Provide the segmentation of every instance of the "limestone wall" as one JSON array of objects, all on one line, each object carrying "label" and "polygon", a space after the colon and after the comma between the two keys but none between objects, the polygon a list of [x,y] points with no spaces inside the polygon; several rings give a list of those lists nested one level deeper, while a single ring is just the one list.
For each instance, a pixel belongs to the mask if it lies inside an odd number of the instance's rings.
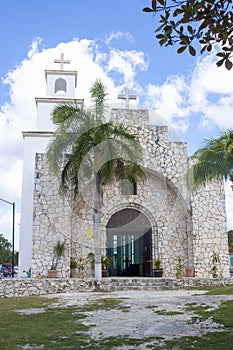
[{"label": "limestone wall", "polygon": [[51,175],[46,164],[46,158],[44,154],[36,154],[35,167],[35,183],[33,203],[33,226],[32,249],[32,259],[31,268],[33,277],[40,273],[44,276],[47,276],[47,272],[51,266],[54,254],[53,249],[59,239],[60,243],[65,242],[65,253],[60,262],[58,268],[60,277],[67,277],[71,274],[69,269],[70,261],[71,228],[71,207],[69,198],[62,198],[58,195],[59,187],[59,183],[56,177]]},{"label": "limestone wall", "polygon": [[149,114],[147,110],[129,109],[112,109],[110,119],[116,122],[121,123],[126,123],[127,121],[127,125],[146,125],[147,127],[149,120]]},{"label": "limestone wall", "polygon": [[[101,211],[101,246],[104,255],[106,248],[106,227],[112,215],[123,208],[134,208],[142,212],[150,222],[152,230],[152,254],[154,259],[159,257],[162,261],[165,277],[174,277],[176,272],[177,257],[181,256],[185,268],[194,267],[198,277],[209,276],[209,269],[210,256],[214,250],[219,253],[221,258],[221,267],[223,276],[229,276],[226,231],[226,221],[223,188],[217,184],[199,190],[191,196],[188,190],[186,182],[186,175],[188,168],[188,160],[186,144],[181,142],[169,142],[167,126],[157,126],[149,127],[146,123],[147,113],[142,111],[114,110],[113,114],[118,116],[118,120],[133,116],[139,120],[143,114],[144,121],[139,126],[131,124],[132,133],[137,133],[143,150],[143,161],[141,165],[144,169],[146,177],[144,181],[138,183],[137,195],[122,195],[121,183],[117,182],[110,186],[105,186]],[[36,161],[34,199],[34,222],[32,258],[32,273],[34,278],[39,272],[45,277],[52,261],[53,248],[58,239],[65,240],[66,253],[59,266],[60,277],[70,277],[70,258],[87,258],[89,252],[93,252],[94,245],[92,232],[93,224],[93,179],[89,179],[80,183],[81,189],[79,197],[74,202],[69,198],[62,199],[58,193],[58,180],[50,174],[43,154],[37,154]],[[85,260],[85,276],[93,276],[90,264]]]},{"label": "limestone wall", "polygon": [[101,292],[137,290],[149,290],[153,291],[158,290],[170,290],[204,286],[233,285],[233,278],[217,279],[192,278],[176,279],[152,278],[105,278],[100,281],[96,281],[92,279],[86,279],[84,280],[76,278],[60,279],[62,278],[50,279],[7,279],[9,278],[0,280],[0,298],[23,297],[42,295],[65,293],[90,292],[94,291]]},{"label": "limestone wall", "polygon": [[191,200],[192,210],[193,233],[194,259],[195,269],[198,276],[208,277],[211,275],[212,261],[212,257],[214,253],[218,254],[220,259],[220,263],[218,267],[218,274],[228,278],[229,274],[229,261],[228,244],[226,220],[225,202],[225,198],[223,184],[222,182],[213,182],[199,188],[193,192]]}]

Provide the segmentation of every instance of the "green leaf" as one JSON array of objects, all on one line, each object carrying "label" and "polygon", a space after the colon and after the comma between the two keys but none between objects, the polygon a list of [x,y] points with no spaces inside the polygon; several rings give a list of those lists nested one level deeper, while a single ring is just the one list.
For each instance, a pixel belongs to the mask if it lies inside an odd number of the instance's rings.
[{"label": "green leaf", "polygon": [[190,34],[194,33],[193,32],[193,30],[192,26],[188,25],[187,28]]},{"label": "green leaf", "polygon": [[190,21],[190,17],[186,16],[184,16],[181,20],[180,22],[183,23],[189,23]]},{"label": "green leaf", "polygon": [[165,1],[163,0],[158,0],[159,3],[163,6],[165,6]]},{"label": "green leaf", "polygon": [[196,54],[196,50],[192,47],[194,46],[189,46],[189,53],[193,56],[197,55]]},{"label": "green leaf", "polygon": [[165,37],[164,34],[160,34],[156,35],[156,38],[160,39]]},{"label": "green leaf", "polygon": [[163,46],[167,41],[167,39],[165,37],[159,41],[160,46]]},{"label": "green leaf", "polygon": [[183,52],[184,52],[187,47],[188,46],[182,46],[177,50],[177,54],[178,52],[179,54]]},{"label": "green leaf", "polygon": [[231,70],[233,65],[233,64],[228,58],[225,62],[225,67],[229,70]]},{"label": "green leaf", "polygon": [[225,53],[219,52],[221,53],[217,53],[216,56],[221,57],[225,57]]},{"label": "green leaf", "polygon": [[155,12],[157,5],[156,4],[156,0],[152,0],[152,8]]},{"label": "green leaf", "polygon": [[154,12],[154,10],[149,8],[150,7],[147,7],[143,8],[143,11],[146,12]]},{"label": "green leaf", "polygon": [[175,17],[180,14],[184,12],[180,9],[178,8],[174,11],[173,16]]},{"label": "green leaf", "polygon": [[223,48],[222,46],[222,50],[227,51],[232,51],[232,48],[224,46]]},{"label": "green leaf", "polygon": [[225,59],[220,59],[222,60],[220,60],[215,64],[219,67],[223,64]]},{"label": "green leaf", "polygon": [[170,26],[166,26],[164,29],[166,36],[170,36],[170,35],[172,32],[172,27]]}]

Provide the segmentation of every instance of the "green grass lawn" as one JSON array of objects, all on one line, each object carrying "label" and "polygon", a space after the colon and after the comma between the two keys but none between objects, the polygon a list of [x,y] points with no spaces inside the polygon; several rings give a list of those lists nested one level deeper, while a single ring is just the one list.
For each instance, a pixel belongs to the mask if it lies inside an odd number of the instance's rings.
[{"label": "green grass lawn", "polygon": [[[78,350],[83,349],[99,350],[116,348],[121,345],[127,346],[131,349],[136,349],[140,344],[147,343],[147,349],[187,349],[224,350],[233,348],[233,301],[225,301],[218,309],[210,311],[204,306],[198,306],[194,304],[187,305],[187,310],[192,310],[198,318],[202,320],[212,317],[215,322],[223,324],[225,326],[224,330],[220,332],[210,333],[201,337],[183,337],[176,340],[166,341],[160,347],[150,338],[150,345],[147,338],[141,339],[137,339],[122,337],[110,337],[99,341],[91,338],[88,333],[89,328],[82,323],[85,317],[84,312],[93,310],[115,308],[125,311],[121,303],[122,299],[114,299],[106,297],[82,307],[74,306],[62,306],[57,299],[49,299],[45,297],[23,297],[19,298],[0,299],[0,350],[40,349],[47,350],[72,349]],[[210,294],[233,294],[233,287],[210,287],[205,289]],[[31,310],[26,315],[25,310]]]}]

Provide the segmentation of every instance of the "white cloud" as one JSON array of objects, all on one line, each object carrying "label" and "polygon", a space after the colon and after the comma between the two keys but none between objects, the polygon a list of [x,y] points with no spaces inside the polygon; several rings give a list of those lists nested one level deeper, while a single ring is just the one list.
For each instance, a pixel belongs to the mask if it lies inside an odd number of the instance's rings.
[{"label": "white cloud", "polygon": [[42,43],[42,39],[39,37],[38,37],[34,39],[31,45],[30,49],[28,53],[28,58],[32,58],[32,57],[35,53],[39,51],[40,44]]},{"label": "white cloud", "polygon": [[132,42],[133,40],[133,38],[131,34],[129,33],[121,32],[117,31],[119,32],[113,32],[108,35],[105,41],[108,46],[110,46],[112,43],[112,41],[126,38],[128,41]]},{"label": "white cloud", "polygon": [[192,115],[195,119],[198,113],[199,126],[225,128],[233,127],[233,120],[232,116],[233,106],[233,68],[230,72],[223,67],[219,68],[216,65],[215,51],[212,55],[201,57],[197,60],[193,70],[188,76],[176,76],[168,77],[167,81],[161,86],[150,84],[144,90],[145,103],[146,107],[153,109],[164,117],[169,122],[178,129],[185,131],[192,121]]},{"label": "white cloud", "polygon": [[146,104],[148,108],[155,109],[157,113],[164,117],[167,121],[177,128],[184,131],[188,128],[189,116],[190,108],[187,101],[188,99],[188,86],[185,81],[184,77],[178,76],[174,76],[166,81],[162,86],[157,86],[149,84],[146,91],[147,99]]},{"label": "white cloud", "polygon": [[146,56],[143,52],[139,52],[134,50],[128,51],[123,51],[112,49],[109,58],[107,68],[107,73],[116,72],[121,75],[117,77],[122,81],[122,86],[126,85],[129,89],[135,85],[135,77],[138,71],[143,71],[147,70],[148,66],[148,62],[146,60]]},{"label": "white cloud", "polygon": [[229,71],[224,68],[226,67],[217,67],[216,64],[215,51],[213,54],[199,61],[193,73],[190,86],[190,103],[191,107],[194,112],[200,113],[201,117],[201,125],[205,126],[213,124],[219,128],[228,128],[233,126],[232,110],[233,106],[233,70]]}]

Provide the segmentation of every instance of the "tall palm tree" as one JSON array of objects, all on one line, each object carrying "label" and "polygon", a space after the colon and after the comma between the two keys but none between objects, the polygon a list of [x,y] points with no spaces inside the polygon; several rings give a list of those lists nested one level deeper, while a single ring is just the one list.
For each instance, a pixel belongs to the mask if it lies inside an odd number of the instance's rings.
[{"label": "tall palm tree", "polygon": [[142,154],[140,144],[138,138],[130,132],[126,126],[122,124],[115,124],[112,122],[106,122],[104,116],[105,112],[106,92],[106,88],[100,80],[96,80],[90,90],[92,101],[92,106],[88,111],[76,105],[62,104],[55,107],[52,114],[53,121],[57,126],[54,137],[49,144],[47,150],[47,157],[51,170],[56,174],[61,172],[60,191],[63,196],[71,190],[74,200],[79,193],[85,179],[94,179],[93,210],[94,246],[95,270],[95,279],[101,279],[101,253],[99,228],[100,222],[100,210],[102,201],[103,185],[111,183],[115,180],[126,179],[132,183],[135,183],[144,178],[144,173],[142,169],[138,164],[141,159]]},{"label": "tall palm tree", "polygon": [[206,140],[204,146],[196,151],[193,156],[195,160],[195,164],[191,168],[189,174],[189,178],[192,183],[194,187],[201,185],[205,185],[209,181],[222,179],[224,176],[225,180],[229,177],[233,182],[233,130],[229,129],[230,130],[221,131],[219,138],[213,138]]}]

